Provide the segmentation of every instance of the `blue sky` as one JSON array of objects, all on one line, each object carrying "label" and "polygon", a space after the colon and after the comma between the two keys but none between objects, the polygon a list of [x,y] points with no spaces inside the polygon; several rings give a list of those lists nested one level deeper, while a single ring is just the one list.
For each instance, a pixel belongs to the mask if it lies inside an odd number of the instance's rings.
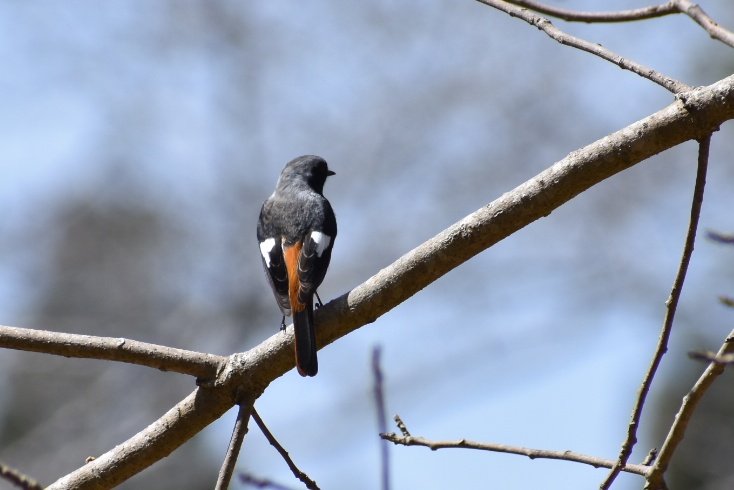
[{"label": "blue sky", "polygon": [[[251,224],[286,160],[303,153],[321,153],[338,173],[325,188],[341,223],[332,266],[320,293],[324,299],[343,293],[439,231],[573,151],[668,104],[672,97],[660,88],[612,65],[554,43],[527,25],[473,2],[438,2],[418,7],[388,1],[296,4],[276,1],[247,6],[217,1],[220,12],[188,2],[112,2],[105,8],[80,0],[62,5],[39,2],[0,5],[0,57],[7,68],[0,76],[0,205],[6,237],[17,236],[51,218],[56,200],[76,195],[110,196],[123,187],[108,174],[110,162],[120,162],[118,178],[133,181],[135,191],[118,199],[145,199],[175,222],[193,226],[216,252],[230,220]],[[615,457],[620,445],[636,390],[651,355],[682,244],[695,171],[695,144],[688,143],[607,181],[463,265],[378,320],[320,352],[320,376],[305,381],[292,372],[275,381],[256,406],[299,465],[324,488],[376,488],[378,480],[378,446],[371,394],[370,359],[372,346],[382,345],[389,415],[399,412],[414,434],[439,439],[466,438]],[[516,456],[392,447],[394,488],[588,488],[599,484],[606,472],[569,463],[532,461]],[[559,25],[695,85],[715,82],[716,65],[732,56],[685,18],[613,26]],[[730,316],[714,300],[732,284],[723,263],[732,259],[721,247],[701,240],[696,250],[676,329],[659,381],[672,374],[691,348],[713,348],[729,332]],[[28,327],[44,244],[26,244],[7,238],[0,245],[0,323]],[[715,137],[702,228],[731,230],[731,128],[725,125]],[[253,427],[240,457],[241,468],[282,483],[293,483],[286,466]],[[227,258],[211,253],[193,268],[198,275],[181,295],[201,295]],[[213,460],[221,459],[234,419],[233,411],[206,432]],[[230,214],[220,215],[222,181],[245,181],[250,191]],[[699,333],[703,318],[711,344],[691,345],[691,337]],[[255,243],[240,259],[250,267],[257,259]],[[616,488],[639,488],[640,480],[624,476]],[[643,426],[638,461],[651,445]],[[263,277],[257,277],[265,297],[270,295]],[[653,395],[643,425],[656,408]],[[585,2],[584,8],[601,8],[602,2]]]}]

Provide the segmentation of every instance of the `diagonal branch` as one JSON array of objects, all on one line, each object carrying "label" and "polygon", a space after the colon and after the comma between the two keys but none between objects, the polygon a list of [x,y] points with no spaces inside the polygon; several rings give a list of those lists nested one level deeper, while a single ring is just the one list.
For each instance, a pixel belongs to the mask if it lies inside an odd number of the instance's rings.
[{"label": "diagonal branch", "polygon": [[722,27],[703,11],[701,7],[690,0],[670,0],[681,13],[685,14],[697,23],[709,34],[712,39],[715,39],[734,48],[734,32],[733,32]]},{"label": "diagonal branch", "polygon": [[167,456],[174,450],[221,416],[236,403],[235,393],[228,391],[199,387],[156,421],[131,438],[50,485],[46,490],[89,489],[99,489],[115,487],[160,459]]},{"label": "diagonal branch", "polygon": [[243,441],[248,429],[248,425],[250,414],[253,407],[240,404],[237,417],[228,448],[215,485],[215,490],[227,490],[229,486]]},{"label": "diagonal branch", "polygon": [[278,452],[286,463],[291,471],[299,480],[305,484],[308,489],[313,490],[319,490],[318,485],[306,474],[297,467],[290,456],[287,451],[279,442],[267,427],[253,406],[251,415],[267,440]]},{"label": "diagonal branch", "polygon": [[669,339],[687,271],[694,248],[704,193],[708,163],[709,151],[711,136],[707,135],[700,140],[699,145],[698,165],[694,191],[691,205],[689,225],[678,270],[668,299],[666,303],[666,313],[653,358],[641,384],[628,427],[626,438],[622,445],[617,463],[599,488],[605,490],[609,488],[630,456],[633,448],[637,441],[636,435],[645,401],[651,387],[653,379],[667,349]]},{"label": "diagonal branch", "polygon": [[[542,217],[594,185],[664,150],[689,140],[703,137],[734,116],[734,75],[712,85],[694,90],[657,112],[570,154],[541,173],[456,223],[408,253],[357,287],[319,309],[315,315],[318,345],[323,347],[383,315],[443,275],[504,238]],[[53,484],[51,490],[72,487],[79,490],[99,488],[106,480],[117,484],[165,456],[238,402],[253,403],[270,382],[293,368],[293,346],[292,327],[288,328],[289,335],[276,334],[246,353],[232,355],[213,383],[197,390],[161,418],[124,443]]]},{"label": "diagonal branch", "polygon": [[[715,380],[726,369],[726,364],[712,361],[688,393],[683,399],[681,406],[662,446],[657,459],[652,468],[645,488],[655,489],[660,488],[663,476],[678,445],[682,441],[689,422],[699,402],[705,393]],[[731,331],[715,357],[724,357],[734,353],[734,331]]]},{"label": "diagonal branch", "polygon": [[4,326],[0,326],[0,348],[6,348],[58,355],[66,357],[87,358],[116,361],[146,366],[166,371],[171,371],[203,378],[213,378],[226,362],[225,357],[153,344],[122,338],[101,337]]},{"label": "diagonal branch", "polygon": [[527,9],[514,6],[510,2],[502,0],[476,0],[481,3],[507,13],[512,17],[518,18],[536,27],[544,32],[551,38],[564,45],[571,46],[599,57],[616,65],[623,69],[628,70],[659,85],[676,94],[691,90],[689,86],[648,67],[619,55],[597,43],[593,43],[566,33],[556,27],[546,18],[535,14]]}]

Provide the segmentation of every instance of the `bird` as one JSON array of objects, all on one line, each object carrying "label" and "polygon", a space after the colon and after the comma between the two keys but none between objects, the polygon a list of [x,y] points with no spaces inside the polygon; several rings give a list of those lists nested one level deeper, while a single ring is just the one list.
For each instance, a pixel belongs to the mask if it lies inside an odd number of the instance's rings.
[{"label": "bird", "polygon": [[269,283],[282,314],[281,329],[285,329],[285,317],[292,315],[295,335],[295,359],[298,372],[301,376],[315,376],[318,371],[317,350],[313,318],[313,302],[315,294],[318,301],[317,306],[322,306],[316,290],[322,282],[328,269],[337,232],[336,218],[330,203],[322,194],[327,177],[335,175],[322,157],[305,154],[286,163],[277,181],[275,190],[263,203],[257,225],[257,237],[263,265]]}]

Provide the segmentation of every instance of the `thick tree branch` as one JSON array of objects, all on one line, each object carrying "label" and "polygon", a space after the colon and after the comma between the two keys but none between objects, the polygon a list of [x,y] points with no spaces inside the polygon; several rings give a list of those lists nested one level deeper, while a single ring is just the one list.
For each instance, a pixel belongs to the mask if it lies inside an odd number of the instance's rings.
[{"label": "thick tree branch", "polygon": [[659,152],[688,140],[704,137],[726,119],[734,118],[734,75],[715,84],[683,94],[677,102],[654,114],[572,153],[543,172],[458,222],[402,257],[350,292],[328,304],[318,312],[319,327],[318,334],[321,345],[328,344],[366,322],[371,322],[452,269],[499,241],[543,216],[597,183]]},{"label": "thick tree branch", "polygon": [[571,46],[599,57],[616,65],[623,69],[628,70],[659,85],[676,94],[691,90],[689,86],[648,67],[621,56],[597,43],[593,43],[566,33],[554,26],[547,18],[537,15],[529,10],[517,7],[505,0],[476,0],[481,3],[507,13],[512,17],[518,18],[536,27],[544,32],[551,38],[564,45]]},{"label": "thick tree branch", "polygon": [[628,427],[626,438],[622,445],[617,463],[601,486],[601,490],[605,490],[609,488],[627,461],[637,440],[636,436],[644,404],[652,384],[653,379],[666,352],[677,308],[682,291],[691,257],[693,253],[703,199],[707,172],[711,136],[707,135],[700,140],[699,145],[697,172],[690,213],[690,218],[680,263],[668,298],[666,302],[666,312],[656,348],[653,358],[641,384]]},{"label": "thick tree branch", "polygon": [[[647,479],[646,489],[656,490],[662,486],[663,482],[662,478],[678,445],[683,439],[685,432],[699,402],[705,393],[715,380],[726,369],[726,365],[713,360],[691,389],[685,396],[669,432],[661,448],[658,456]],[[725,340],[716,357],[724,357],[734,353],[734,329]]]},{"label": "thick tree branch", "polygon": [[226,357],[168,347],[122,338],[100,337],[47,331],[4,326],[0,326],[0,348],[5,348],[59,355],[66,357],[87,358],[116,361],[146,366],[165,371],[171,371],[203,378],[214,378],[227,361]]},{"label": "thick tree branch", "polygon": [[[712,85],[697,89],[683,95],[671,105],[649,116],[572,153],[543,172],[453,225],[408,253],[348,293],[330,302],[315,313],[317,340],[322,347],[383,315],[446,273],[487,248],[554,210],[590,187],[664,150],[689,140],[701,138],[715,130],[724,121],[734,118],[734,75]],[[246,353],[232,355],[211,386],[197,390],[157,421],[121,445],[58,481],[51,489],[68,488],[71,481],[76,489],[103,488],[111,482],[117,484],[143,468],[162,458],[238,402],[253,402],[271,381],[293,368],[292,326],[287,335],[277,334]]]},{"label": "thick tree branch", "polygon": [[[53,483],[46,490],[91,489],[100,490],[114,487],[166,456],[218,418],[237,402],[228,391],[200,387],[172,408],[159,419],[128,440]],[[258,390],[250,388],[254,394]]]}]

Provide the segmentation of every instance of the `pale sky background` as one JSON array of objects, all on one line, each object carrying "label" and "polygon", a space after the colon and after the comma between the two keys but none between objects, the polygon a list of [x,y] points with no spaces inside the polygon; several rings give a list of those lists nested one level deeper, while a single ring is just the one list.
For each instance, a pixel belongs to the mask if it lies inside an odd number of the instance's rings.
[{"label": "pale sky background", "polygon": [[[31,325],[48,243],[26,243],[15,238],[45,226],[56,202],[68,195],[148,201],[172,222],[196,230],[196,244],[211,251],[186,264],[187,282],[178,286],[180,302],[217,302],[207,295],[224,270],[273,302],[259,266],[254,230],[257,213],[286,161],[305,152],[323,155],[337,174],[324,189],[340,221],[331,268],[319,293],[325,301],[347,291],[428,238],[577,149],[670,103],[673,98],[663,89],[603,61],[555,43],[532,27],[470,0],[404,5],[400,2],[251,2],[241,34],[247,57],[221,43],[216,21],[202,18],[207,7],[191,2],[111,1],[104,4],[80,0],[61,3],[0,2],[0,206],[2,213],[0,248],[0,324],[54,329],[54,325]],[[255,406],[300,468],[325,488],[378,489],[379,452],[370,363],[372,347],[382,346],[388,415],[399,413],[413,434],[435,439],[469,439],[617,457],[635,395],[654,348],[683,241],[695,173],[696,144],[686,143],[605,182],[458,268],[380,319],[319,352],[319,376],[305,380],[292,371],[273,383]],[[391,447],[392,488],[597,488],[607,471],[570,463],[470,451]],[[557,25],[695,86],[715,82],[731,69],[734,52],[712,40],[688,18],[679,16],[622,25]],[[671,343],[643,417],[635,463],[656,443],[647,432],[656,413],[655,390],[675,374],[689,349],[715,349],[731,328],[731,313],[716,303],[716,295],[733,291],[731,251],[706,240],[700,233]],[[701,230],[732,231],[732,127],[728,123],[715,135]],[[239,469],[299,489],[284,463],[252,423],[239,459]],[[216,325],[202,326],[199,339],[170,337],[170,345],[227,354],[248,349],[278,330],[279,313],[272,302],[272,329],[234,345],[216,345]],[[236,413],[232,411],[203,433],[216,465],[223,457]],[[219,255],[230,221],[239,223],[247,236],[239,257]],[[221,203],[220,188],[229,179],[245,182],[251,191],[231,206]],[[722,25],[734,25],[728,2],[700,2]],[[557,2],[582,9],[641,7],[645,2]],[[639,488],[643,480],[623,474],[614,488]],[[109,162],[118,160],[119,181],[111,177]],[[214,2],[229,9],[237,10],[237,2]],[[132,181],[137,194],[125,195]]]}]

